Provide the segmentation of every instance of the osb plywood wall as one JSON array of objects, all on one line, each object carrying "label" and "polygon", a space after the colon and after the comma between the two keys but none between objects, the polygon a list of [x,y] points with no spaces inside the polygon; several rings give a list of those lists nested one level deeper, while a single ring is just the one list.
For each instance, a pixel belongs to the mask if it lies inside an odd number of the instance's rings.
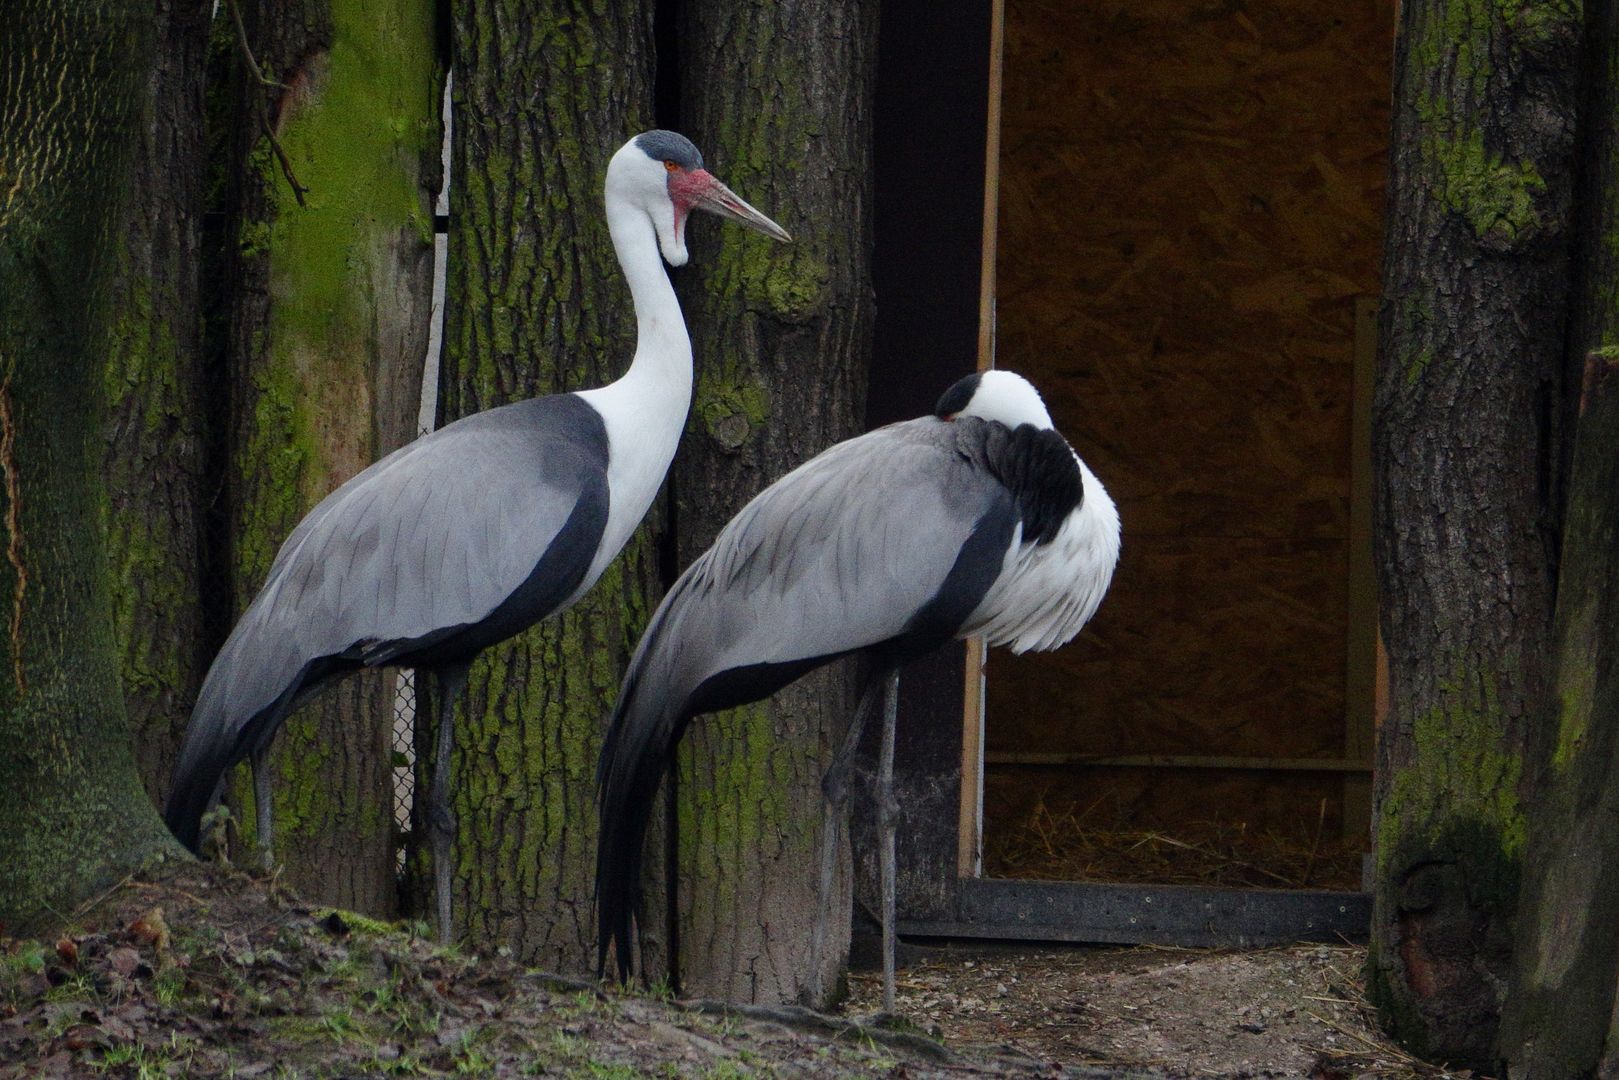
[{"label": "osb plywood wall", "polygon": [[[1334,758],[1343,756],[1354,297],[1377,294],[1394,0],[1326,4],[1311,0],[1006,0],[998,277],[998,365],[1028,374],[1043,388],[1056,420],[1120,503],[1125,538],[1122,564],[1100,614],[1079,641],[1050,656],[992,655],[988,670],[988,751]],[[1127,815],[1160,821],[1225,814],[1262,829],[1317,822],[1321,797],[1338,813],[1339,776],[1179,773],[1162,777],[990,766],[986,797],[991,832],[1040,796],[1086,803],[1111,792]]]}]

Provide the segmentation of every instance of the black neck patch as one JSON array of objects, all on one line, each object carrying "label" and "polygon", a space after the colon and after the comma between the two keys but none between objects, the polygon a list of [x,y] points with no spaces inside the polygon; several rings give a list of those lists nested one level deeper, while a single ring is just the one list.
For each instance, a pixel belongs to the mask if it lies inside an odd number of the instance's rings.
[{"label": "black neck patch", "polygon": [[950,419],[967,407],[976,393],[982,378],[982,373],[975,373],[959,380],[945,391],[938,401],[935,408],[935,416],[941,419]]},{"label": "black neck patch", "polygon": [[672,161],[688,171],[703,168],[703,160],[701,154],[690,140],[676,132],[664,130],[651,130],[636,137],[635,144],[651,158],[657,161]]},{"label": "black neck patch", "polygon": [[1012,430],[1001,423],[969,417],[957,422],[967,427],[968,437],[979,443],[981,458],[988,471],[1006,487],[1015,500],[1023,527],[1022,541],[1045,545],[1054,539],[1068,516],[1082,504],[1083,484],[1077,459],[1066,441],[1054,430],[1023,424]]}]

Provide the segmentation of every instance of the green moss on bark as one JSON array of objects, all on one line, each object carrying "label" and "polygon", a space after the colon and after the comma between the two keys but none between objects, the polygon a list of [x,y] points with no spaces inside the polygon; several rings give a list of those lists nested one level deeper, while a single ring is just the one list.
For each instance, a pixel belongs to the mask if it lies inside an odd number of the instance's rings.
[{"label": "green moss on bark", "polygon": [[1494,674],[1479,672],[1459,676],[1441,689],[1444,703],[1415,719],[1412,735],[1414,752],[1411,763],[1396,773],[1379,812],[1378,862],[1380,874],[1393,878],[1415,862],[1446,855],[1465,863],[1472,898],[1479,906],[1510,912],[1515,897],[1525,837],[1525,817],[1519,794],[1523,759],[1501,744],[1501,732],[1508,727],[1497,700]]},{"label": "green moss on bark", "polygon": [[[417,385],[421,353],[404,347],[425,337],[427,265],[432,219],[423,182],[438,141],[434,9],[430,0],[334,0],[303,11],[308,40],[287,46],[296,63],[277,74],[288,86],[278,123],[280,140],[307,195],[298,205],[263,137],[247,154],[256,201],[237,231],[237,254],[261,275],[270,300],[261,332],[246,332],[246,384],[231,468],[243,491],[232,523],[238,611],[257,590],[287,532],[326,494],[414,432],[392,430],[385,387]],[[274,755],[276,848],[293,882],[312,896],[387,913],[393,906],[389,731],[394,674],[385,671],[352,679],[286,721]],[[246,821],[251,822],[251,796],[240,783]]]},{"label": "green moss on bark", "polygon": [[1449,209],[1465,218],[1475,235],[1493,245],[1511,246],[1523,235],[1540,226],[1537,199],[1546,192],[1546,183],[1531,162],[1510,162],[1486,149],[1482,132],[1471,131],[1452,141],[1432,143],[1443,180],[1440,196]]}]

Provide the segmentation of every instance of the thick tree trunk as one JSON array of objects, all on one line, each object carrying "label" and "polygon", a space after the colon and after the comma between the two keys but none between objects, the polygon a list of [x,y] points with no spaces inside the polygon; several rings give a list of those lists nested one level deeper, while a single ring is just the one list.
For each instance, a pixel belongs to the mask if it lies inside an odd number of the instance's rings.
[{"label": "thick tree trunk", "polygon": [[112,609],[128,720],[143,783],[159,805],[166,794],[175,754],[208,661],[204,616],[202,521],[206,405],[203,396],[203,318],[200,293],[205,148],[204,89],[212,6],[211,0],[157,0],[155,62],[139,99],[139,125],[131,130],[132,158],[125,182],[128,209],[114,238],[117,254],[106,378],[108,401],[106,464],[108,514],[105,531],[112,574]]},{"label": "thick tree trunk", "polygon": [[1590,355],[1573,467],[1556,625],[1551,709],[1545,729],[1551,757],[1537,784],[1530,821],[1513,981],[1503,1014],[1500,1050],[1514,1077],[1567,1080],[1595,1075],[1601,1057],[1619,1057],[1610,1027],[1619,972],[1619,835],[1612,824],[1619,820],[1619,674],[1614,657],[1619,634],[1619,350]]},{"label": "thick tree trunk", "polygon": [[102,411],[113,231],[120,229],[118,196],[152,51],[150,10],[139,4],[74,0],[22,0],[9,6],[0,45],[0,892],[0,919],[12,933],[61,911],[155,855],[179,852],[140,785],[126,729],[109,607],[109,577],[100,528],[104,501]]},{"label": "thick tree trunk", "polygon": [[[275,129],[308,196],[299,207],[258,126],[255,103],[266,90],[242,78],[235,115],[245,143],[237,236],[241,259],[231,336],[233,400],[230,463],[235,608],[238,613],[259,589],[281,540],[315,503],[351,475],[414,436],[430,304],[432,239],[430,192],[437,184],[439,129],[433,0],[261,0],[242,4],[250,42],[266,77],[287,85],[271,97]],[[392,670],[348,677],[286,722],[274,750],[274,851],[293,887],[310,897],[377,914],[392,914],[397,902],[391,780]]]},{"label": "thick tree trunk", "polygon": [[[652,0],[610,4],[539,0],[513,5],[481,1],[455,5],[450,261],[441,410],[444,422],[515,399],[603,385],[624,373],[633,353],[636,322],[605,228],[602,188],[607,162],[626,137],[651,125]],[[595,587],[570,611],[486,652],[474,667],[456,731],[451,800],[458,822],[454,861],[455,932],[474,948],[509,945],[523,961],[563,972],[595,971],[592,899],[595,840],[594,767],[604,726],[625,664],[659,589],[651,520],[638,531]],[[418,714],[418,747],[432,747],[430,725]]]},{"label": "thick tree trunk", "polygon": [[1378,520],[1375,541],[1391,693],[1378,751],[1378,872],[1368,986],[1393,1033],[1422,1055],[1471,1066],[1490,1062],[1525,837],[1521,765],[1528,730],[1544,689],[1559,501],[1557,492],[1564,333],[1578,19],[1563,4],[1479,5],[1456,0],[1414,0],[1402,6],[1396,61],[1394,136],[1374,438]]},{"label": "thick tree trunk", "polygon": [[1552,1080],[1619,1075],[1619,1030],[1615,1030],[1615,993],[1619,975],[1619,815],[1619,488],[1619,310],[1612,302],[1619,285],[1619,3],[1593,0],[1586,7],[1586,90],[1583,103],[1574,317],[1570,348],[1585,356],[1560,565],[1548,704],[1536,739],[1534,780],[1512,977],[1501,1028],[1499,1056],[1513,1076]]},{"label": "thick tree trunk", "polygon": [[[876,4],[740,5],[694,0],[683,11],[681,34],[682,122],[716,173],[794,234],[791,245],[698,220],[691,229],[692,265],[685,284],[697,369],[692,418],[674,471],[679,565],[688,566],[746,500],[796,465],[861,428],[874,313],[871,286],[870,122],[877,25]],[[679,974],[682,993],[756,1002],[792,1002],[833,981],[811,970],[811,936],[816,914],[826,905],[832,921],[823,966],[834,971],[846,961],[850,907],[848,856],[833,897],[819,896],[820,780],[854,708],[852,669],[842,664],[814,673],[767,702],[700,719],[685,740],[678,767]]]}]

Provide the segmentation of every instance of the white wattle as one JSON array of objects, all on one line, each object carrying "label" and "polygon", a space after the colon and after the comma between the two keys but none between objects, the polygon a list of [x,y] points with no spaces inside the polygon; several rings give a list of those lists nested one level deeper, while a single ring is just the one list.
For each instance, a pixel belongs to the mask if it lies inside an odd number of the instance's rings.
[{"label": "white wattle", "polygon": [[[615,252],[629,286],[637,320],[637,347],[630,368],[623,377],[604,387],[577,394],[600,413],[604,421],[610,449],[608,476],[610,495],[608,518],[598,550],[581,584],[563,606],[570,604],[590,588],[621,549],[647,512],[674,457],[690,406],[693,373],[691,344],[676,295],[663,264],[653,219],[618,182],[622,172],[610,166],[606,191],[606,214]],[[630,144],[620,154],[641,152]]]}]

